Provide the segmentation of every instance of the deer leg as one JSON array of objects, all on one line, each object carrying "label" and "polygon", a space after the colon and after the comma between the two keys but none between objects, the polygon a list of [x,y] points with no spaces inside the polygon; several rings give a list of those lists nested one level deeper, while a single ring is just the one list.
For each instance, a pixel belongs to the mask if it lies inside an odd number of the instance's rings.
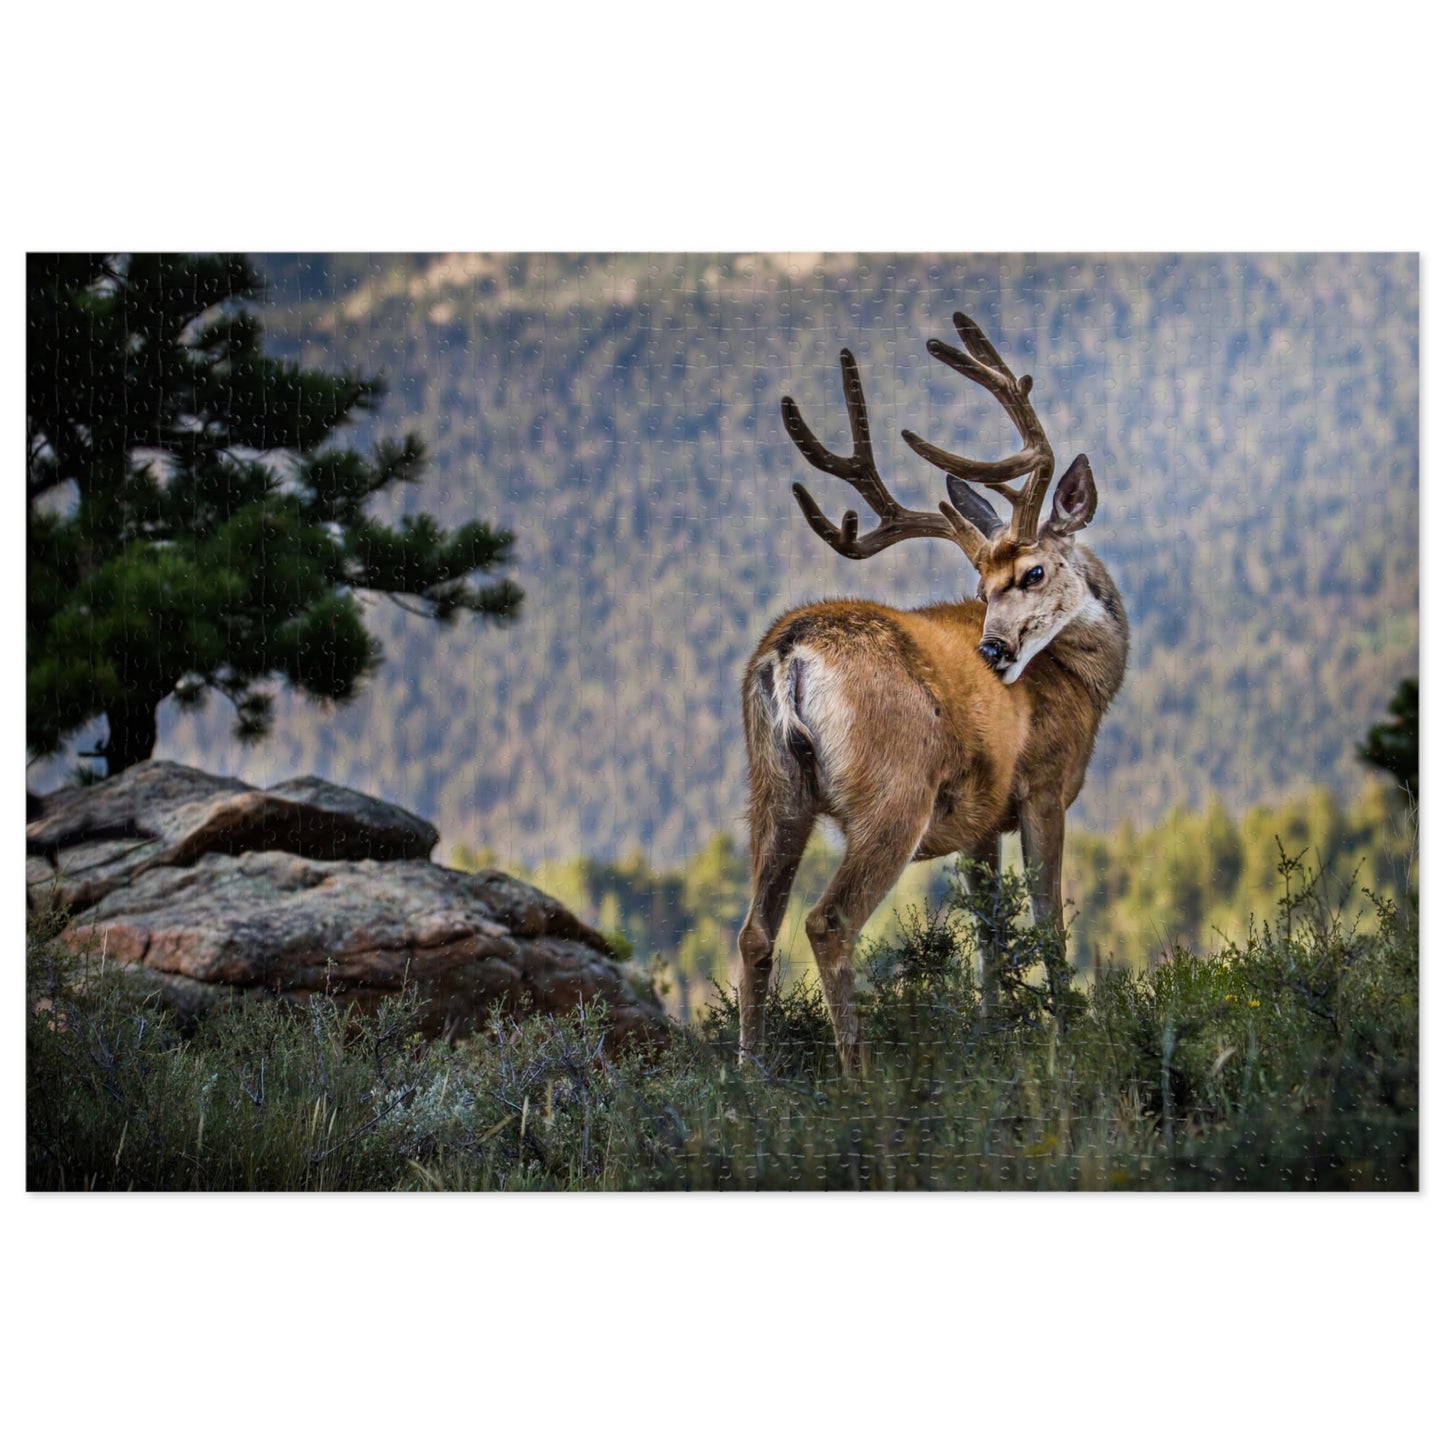
[{"label": "deer leg", "polygon": [[987,868],[990,874],[985,878],[975,871],[969,874],[969,892],[978,895],[987,924],[979,930],[980,952],[980,984],[981,1012],[987,1017],[997,1012],[1000,974],[1000,953],[998,936],[1000,899],[999,875],[1001,862],[1001,836],[996,834],[963,851],[962,857],[977,868]]},{"label": "deer leg", "polygon": [[1030,874],[1029,886],[1035,925],[1054,931],[1045,944],[1045,959],[1051,996],[1056,1008],[1069,982],[1063,942],[1062,883],[1062,856],[1064,833],[1064,809],[1059,798],[1031,797],[1020,805],[1020,828],[1023,857]]},{"label": "deer leg", "polygon": [[896,882],[915,852],[931,816],[931,798],[910,809],[889,808],[885,815],[889,821],[869,830],[857,829],[848,837],[844,859],[819,902],[809,914],[806,925],[845,1074],[854,1075],[865,1065],[854,1002],[853,949],[860,929]]},{"label": "deer leg", "polygon": [[762,1043],[765,998],[772,969],[775,938],[784,914],[796,872],[813,825],[811,813],[798,813],[765,820],[754,825],[752,840],[752,901],[738,940],[742,962],[739,980],[740,1031],[739,1062],[758,1055]]}]

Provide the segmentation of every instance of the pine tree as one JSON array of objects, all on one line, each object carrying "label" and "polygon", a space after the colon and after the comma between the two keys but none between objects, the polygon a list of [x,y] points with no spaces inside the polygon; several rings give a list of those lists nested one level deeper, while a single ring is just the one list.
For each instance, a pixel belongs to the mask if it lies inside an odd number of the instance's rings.
[{"label": "pine tree", "polygon": [[1389,706],[1392,721],[1375,725],[1369,730],[1365,744],[1356,749],[1361,761],[1389,772],[1414,800],[1419,796],[1418,766],[1419,752],[1419,706],[1418,681],[1408,677],[1400,682]]},{"label": "pine tree", "polygon": [[417,436],[379,442],[370,456],[336,444],[335,433],[379,404],[385,389],[379,378],[310,370],[263,355],[259,307],[265,282],[239,257],[36,255],[28,257],[27,476],[28,585],[27,736],[32,756],[52,756],[81,728],[105,715],[108,734],[97,748],[111,774],[150,756],[156,741],[156,708],[167,698],[196,707],[213,688],[234,704],[238,737],[264,736],[278,683],[317,701],[345,703],[382,658],[364,625],[357,591],[379,593],[445,624],[466,611],[499,623],[515,617],[523,594],[513,581],[483,576],[510,563],[511,534],[476,521],[446,532],[424,513],[387,527],[366,515],[367,502],[388,488],[420,480],[426,455]]}]

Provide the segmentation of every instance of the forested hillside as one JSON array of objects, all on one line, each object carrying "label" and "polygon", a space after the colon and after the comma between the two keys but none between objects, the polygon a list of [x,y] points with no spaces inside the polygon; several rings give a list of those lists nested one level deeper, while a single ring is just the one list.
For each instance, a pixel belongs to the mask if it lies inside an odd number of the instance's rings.
[{"label": "forested hillside", "polygon": [[675,866],[720,830],[739,833],[745,766],[735,696],[741,665],[766,622],[790,604],[842,591],[913,603],[972,588],[966,560],[948,544],[911,543],[861,565],[837,558],[806,528],[788,488],[805,477],[834,517],[853,499],[842,484],[812,476],[783,433],[777,401],[791,393],[825,441],[847,439],[836,355],[845,344],[859,357],[882,471],[906,505],[932,507],[943,481],[897,440],[904,426],[956,450],[1002,457],[1015,441],[997,405],[924,352],[959,307],[979,319],[1016,371],[1035,374],[1034,400],[1061,461],[1087,450],[1100,486],[1100,511],[1086,536],[1118,580],[1135,632],[1130,674],[1100,737],[1090,781],[1071,818],[1103,834],[1127,820],[1140,831],[1216,792],[1232,815],[1324,785],[1349,799],[1365,780],[1353,750],[1417,660],[1418,270],[1414,257],[841,257],[257,257],[272,284],[267,349],[318,366],[384,373],[392,394],[370,423],[378,436],[417,430],[432,450],[429,480],[405,502],[451,526],[475,515],[514,530],[524,616],[508,631],[438,630],[380,601],[369,615],[388,659],[356,705],[323,715],[283,698],[272,738],[248,753],[231,740],[224,708],[163,719],[159,754],[264,782],[309,771],[389,796],[439,823],[443,849],[482,848],[515,863],[642,852],[653,867]]}]

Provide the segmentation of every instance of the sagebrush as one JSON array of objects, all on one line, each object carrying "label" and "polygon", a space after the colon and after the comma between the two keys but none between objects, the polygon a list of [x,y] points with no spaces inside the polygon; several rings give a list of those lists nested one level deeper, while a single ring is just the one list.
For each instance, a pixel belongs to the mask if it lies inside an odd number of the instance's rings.
[{"label": "sagebrush", "polygon": [[[454,1045],[419,1036],[405,1001],[364,1018],[325,998],[300,1007],[249,998],[184,1030],[122,970],[60,948],[57,918],[32,921],[27,946],[27,1174],[31,1189],[460,1189],[1417,1188],[1418,1172],[1418,933],[1414,918],[1383,897],[1332,899],[1299,857],[1280,856],[1283,895],[1277,919],[1209,956],[1179,951],[1152,971],[1105,970],[1088,989],[1050,990],[1044,940],[1021,920],[1022,882],[1005,877],[1006,914],[982,920],[958,884],[940,908],[902,918],[896,943],[873,950],[859,969],[869,1074],[859,1082],[841,1079],[826,1011],[816,990],[798,982],[770,994],[762,1067],[738,1071],[736,997],[723,991],[664,1047],[609,1057],[601,1006],[517,1020],[496,1012],[485,1030]],[[1007,960],[998,1004],[985,1015],[975,980],[975,951],[986,926]]]}]

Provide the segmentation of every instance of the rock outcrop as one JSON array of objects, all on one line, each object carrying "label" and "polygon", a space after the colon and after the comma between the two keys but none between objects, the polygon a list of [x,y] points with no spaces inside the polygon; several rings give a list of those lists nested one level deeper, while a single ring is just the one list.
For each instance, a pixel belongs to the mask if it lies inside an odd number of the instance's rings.
[{"label": "rock outcrop", "polygon": [[262,790],[170,763],[151,761],[99,784],[52,793],[27,829],[27,894],[32,909],[58,903],[75,914],[64,940],[134,969],[180,1011],[196,1016],[248,989],[300,1000],[324,992],[369,1009],[415,984],[421,1028],[456,1038],[474,1030],[498,1002],[510,1010],[567,1011],[598,997],[608,1002],[611,1040],[662,1035],[668,1024],[646,979],[620,965],[606,941],[554,899],[498,871],[465,874],[427,861],[438,835],[430,825],[400,808],[310,777]]}]

